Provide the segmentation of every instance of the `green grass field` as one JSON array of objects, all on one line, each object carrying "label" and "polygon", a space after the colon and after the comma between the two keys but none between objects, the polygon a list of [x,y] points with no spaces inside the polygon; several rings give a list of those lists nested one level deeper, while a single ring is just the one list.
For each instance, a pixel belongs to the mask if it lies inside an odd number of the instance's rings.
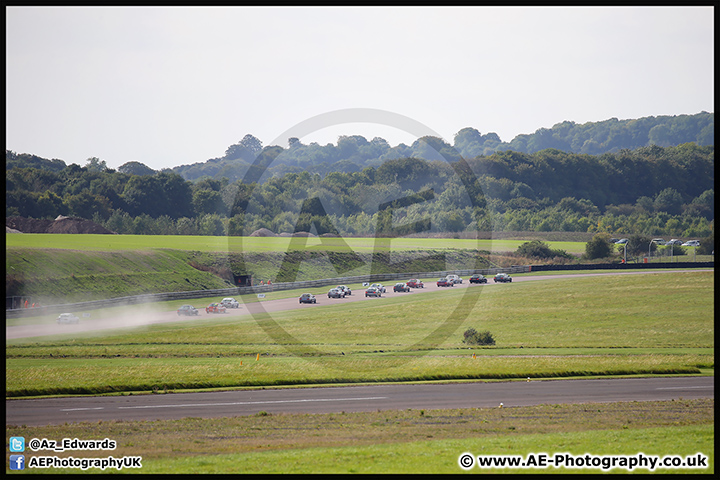
[{"label": "green grass field", "polygon": [[[633,402],[575,405],[541,405],[530,407],[477,409],[385,411],[360,413],[275,415],[261,413],[251,416],[213,419],[189,418],[169,421],[99,422],[40,427],[7,426],[5,435],[52,439],[73,438],[115,439],[119,447],[111,453],[117,458],[125,455],[142,456],[142,469],[121,472],[174,474],[201,473],[464,473],[457,463],[460,455],[467,452],[476,455],[526,455],[530,453],[570,453],[579,457],[587,453],[598,455],[673,455],[690,456],[700,452],[709,457],[708,468],[692,470],[674,469],[635,469],[631,473],[714,473],[714,401],[710,399],[657,402]],[[476,466],[469,473],[605,473],[599,469],[481,469]],[[73,473],[67,469],[51,469],[46,473]],[[607,473],[627,473],[622,468]],[[100,456],[94,451],[83,456]],[[97,468],[87,472],[101,473]]]},{"label": "green grass field", "polygon": [[[168,394],[185,390],[243,388],[368,382],[496,380],[647,375],[714,375],[714,273],[710,271],[647,273],[612,277],[556,278],[489,286],[477,286],[345,304],[324,302],[312,309],[242,317],[223,317],[83,334],[6,341],[6,397],[82,394]],[[359,414],[281,415],[143,422],[97,422],[44,427],[6,426],[6,437],[46,438],[117,439],[118,451],[84,456],[143,455],[143,469],[128,473],[464,473],[457,463],[461,453],[509,455],[535,453],[686,455],[702,452],[709,457],[709,468],[696,470],[669,469],[659,473],[714,473],[714,399],[665,402],[636,402],[595,405],[544,405],[520,408],[377,412]],[[489,347],[465,346],[462,333],[470,327],[491,332],[497,345]],[[139,313],[139,307],[121,307],[89,313],[99,319]],[[571,469],[485,470],[474,468],[473,473],[574,473]],[[255,295],[243,298],[245,305],[296,295],[300,292],[274,292],[259,300]],[[8,325],[54,322],[54,316],[8,320]],[[220,248],[204,237],[185,237],[200,242],[183,248]],[[149,245],[132,247],[122,242],[109,250],[157,248]],[[151,305],[162,310],[174,310],[182,301]],[[52,469],[47,473],[76,473],[67,469]],[[262,238],[254,248],[269,248]],[[193,301],[198,307],[215,298]],[[582,470],[578,473],[603,473],[598,470]],[[324,296],[327,287],[312,292]]]},{"label": "green grass field", "polygon": [[[238,237],[121,235],[6,234],[6,248],[49,248],[85,251],[116,251],[129,250],[138,251],[162,248],[206,252],[286,252],[292,242],[299,243],[299,238],[281,237]],[[359,238],[350,237],[338,238],[315,237],[301,240],[309,247],[321,247],[326,251],[347,251],[349,247],[354,251],[361,253],[391,249],[399,251],[412,250],[464,249],[476,249],[492,251],[514,251],[525,241],[519,240],[507,240],[410,238],[404,237],[391,239]],[[552,248],[565,250],[569,253],[584,253],[585,242],[570,242],[554,241],[548,243]]]},{"label": "green grass field", "polygon": [[[176,236],[6,234],[6,297],[27,298],[44,305],[52,305],[156,293],[211,290],[233,287],[236,275],[250,275],[256,284],[270,279],[273,283],[404,272],[426,272],[497,268],[533,264],[533,259],[519,257],[513,253],[524,240],[415,239],[402,237],[394,239],[350,238],[227,237]],[[584,251],[585,243],[578,241],[552,241],[551,247],[579,255]],[[712,258],[686,256],[674,259],[704,261]],[[653,262],[670,259],[655,257]]]},{"label": "green grass field", "polygon": [[[239,317],[195,320],[144,327],[140,329],[40,339],[6,341],[6,396],[76,393],[97,393],[253,386],[460,379],[489,379],[607,375],[699,373],[701,369],[714,368],[713,275],[711,271],[688,273],[662,273],[609,277],[563,278],[424,293],[416,296],[388,296],[376,302],[323,303],[312,309]],[[492,347],[471,347],[463,343],[463,332],[468,328],[490,331],[497,343]]]}]

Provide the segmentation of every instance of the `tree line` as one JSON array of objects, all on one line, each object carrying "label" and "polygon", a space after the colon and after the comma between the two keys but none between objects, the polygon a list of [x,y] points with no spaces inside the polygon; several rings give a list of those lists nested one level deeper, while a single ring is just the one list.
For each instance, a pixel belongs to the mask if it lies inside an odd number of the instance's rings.
[{"label": "tree line", "polygon": [[[331,172],[356,172],[370,166],[377,167],[387,160],[406,158],[422,158],[428,160],[458,160],[492,155],[498,152],[511,151],[523,154],[533,154],[550,148],[571,153],[598,155],[657,145],[663,147],[692,142],[702,146],[714,145],[714,113],[701,112],[693,115],[654,116],[625,120],[613,118],[604,121],[579,124],[569,121],[559,123],[550,128],[541,128],[531,134],[520,134],[509,142],[503,142],[495,132],[483,134],[473,127],[466,127],[457,132],[451,144],[440,138],[429,136],[421,137],[410,145],[402,144],[392,146],[379,136],[370,140],[358,135],[346,135],[338,137],[337,143],[322,145],[316,143],[304,144],[297,138],[289,138],[287,147],[270,146],[280,150],[267,172],[266,178],[301,171],[325,175]],[[195,180],[203,177],[242,179],[263,148],[262,141],[248,133],[243,139],[227,148],[224,156],[193,164],[174,167],[172,170],[189,180]],[[137,164],[140,169],[145,166]]]},{"label": "tree line", "polygon": [[532,154],[504,150],[486,156],[433,159],[407,157],[386,160],[378,165],[351,172],[336,171],[321,175],[307,170],[268,175],[271,166],[287,151],[281,147],[255,147],[255,159],[240,180],[205,177],[191,182],[173,171],[131,173],[131,168],[109,169],[102,160],[91,157],[83,167],[6,150],[6,216],[45,218],[67,215],[90,219],[110,230],[123,234],[246,235],[264,227],[277,234],[300,232],[351,236],[404,235],[415,233],[485,231],[544,231],[597,232],[702,238],[711,234],[714,228],[714,147],[688,143],[669,147],[652,146],[598,155],[571,153],[549,148]]}]

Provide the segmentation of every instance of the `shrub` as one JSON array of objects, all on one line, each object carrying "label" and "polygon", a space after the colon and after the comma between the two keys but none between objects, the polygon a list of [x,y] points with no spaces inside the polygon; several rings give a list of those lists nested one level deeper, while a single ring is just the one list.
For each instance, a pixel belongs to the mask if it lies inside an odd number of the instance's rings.
[{"label": "shrub", "polygon": [[549,245],[542,241],[538,240],[534,240],[532,241],[526,242],[519,246],[516,252],[519,255],[538,258],[551,258],[555,257],[566,258],[571,258],[573,257],[564,250],[556,249],[551,249]]},{"label": "shrub", "polygon": [[600,258],[605,258],[611,256],[612,252],[612,244],[609,233],[598,233],[586,244],[585,251],[585,258],[590,260]]},{"label": "shrub", "polygon": [[464,338],[463,343],[471,345],[495,345],[495,341],[492,335],[489,331],[478,332],[473,328],[468,328],[464,333]]}]

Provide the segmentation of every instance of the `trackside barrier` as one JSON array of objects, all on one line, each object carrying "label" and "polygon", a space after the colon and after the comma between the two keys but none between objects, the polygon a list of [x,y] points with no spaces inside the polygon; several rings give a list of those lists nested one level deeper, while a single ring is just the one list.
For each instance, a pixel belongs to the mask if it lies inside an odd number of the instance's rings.
[{"label": "trackside barrier", "polygon": [[647,269],[680,268],[714,268],[714,262],[660,262],[656,263],[630,263],[626,264],[618,263],[611,264],[605,263],[601,264],[543,265],[535,265],[531,266],[531,272],[545,271],[568,270],[590,270],[597,269],[620,270]]},{"label": "trackside barrier", "polygon": [[417,278],[438,278],[453,274],[461,276],[467,276],[475,274],[492,275],[496,273],[523,273],[531,271],[529,266],[514,266],[509,268],[482,269],[470,270],[453,270],[430,272],[419,272],[366,275],[294,282],[281,282],[268,285],[182,292],[174,292],[121,297],[92,301],[44,306],[33,308],[6,309],[6,318],[15,318],[67,312],[74,312],[99,309],[117,306],[142,304],[178,300],[186,300],[211,297],[215,296],[222,297],[248,295],[278,291],[300,289],[307,289],[332,285],[364,283],[376,283],[394,280]]}]

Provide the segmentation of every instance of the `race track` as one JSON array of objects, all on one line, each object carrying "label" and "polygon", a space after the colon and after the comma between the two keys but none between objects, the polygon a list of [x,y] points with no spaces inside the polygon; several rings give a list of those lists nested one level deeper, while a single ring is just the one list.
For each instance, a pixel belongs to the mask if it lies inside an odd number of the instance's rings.
[{"label": "race track", "polygon": [[[38,324],[22,323],[24,325],[6,326],[6,339],[14,339],[73,333],[137,327],[161,323],[181,322],[213,317],[220,314],[205,313],[204,305],[195,305],[200,312],[199,317],[178,316],[175,310],[163,312],[157,304],[137,305],[132,314],[116,318],[105,318],[99,320],[81,317],[79,324]],[[300,304],[297,297],[242,304],[240,309],[227,309],[226,316],[237,316],[258,313],[268,313],[301,308],[316,308],[326,305],[335,305],[343,302],[366,301],[382,301],[386,298],[401,295],[413,295],[442,290],[484,287],[500,288],[508,284],[494,282],[490,276],[487,284],[469,284],[467,277],[463,283],[450,287],[437,287],[435,281],[430,281],[425,284],[425,288],[412,290],[405,293],[392,292],[392,284],[385,285],[388,291],[381,298],[365,297],[363,290],[354,290],[351,296],[339,299],[330,299],[325,295],[317,295],[318,304]],[[527,275],[513,276],[513,283],[564,278],[576,278],[592,276],[629,275],[640,275],[652,273],[660,273],[667,274],[678,273],[678,270],[662,269],[658,270],[638,270],[618,272],[556,274],[552,275]]]},{"label": "race track", "polygon": [[[270,413],[321,413],[411,409],[429,409],[513,406],[572,403],[597,403],[621,401],[646,401],[703,398],[714,398],[714,377],[686,377],[573,380],[537,380],[523,381],[409,384],[395,385],[391,384],[314,388],[247,389],[233,391],[124,396],[80,397],[6,400],[6,425],[45,425],[69,422],[94,422],[98,421],[176,419],[186,417],[215,417],[252,415],[262,411]],[[7,338],[23,338],[75,331],[96,330],[193,320],[199,317],[178,317],[175,311],[154,311],[146,315],[137,314],[131,319],[123,318],[116,321],[83,321],[76,325],[30,325],[6,327]],[[320,308],[324,305],[356,301],[380,301],[394,295],[413,295],[452,288],[481,288],[466,281],[453,287],[437,287],[433,282],[407,293],[386,293],[383,298],[365,298],[363,291],[355,291],[352,296],[341,299],[329,299],[325,296],[318,296],[318,304],[300,304],[296,297],[246,304],[225,314],[230,316],[304,308]],[[634,275],[652,273],[672,273],[677,271],[660,270],[623,272],[546,275],[528,275],[513,277],[513,282],[539,281],[558,278],[606,275]],[[502,288],[504,284],[490,280],[483,288]],[[200,318],[211,316],[202,309]]]},{"label": "race track", "polygon": [[391,410],[469,408],[524,406],[541,404],[596,403],[623,401],[650,401],[703,398],[714,398],[714,377],[670,377],[666,378],[645,378],[570,380],[547,380],[461,383],[391,384],[313,388],[257,389],[215,392],[122,396],[6,400],[6,425],[24,425],[33,426],[69,423],[120,420],[128,421],[177,419],[187,417],[209,418],[253,415],[263,411],[269,413],[331,413]]}]

